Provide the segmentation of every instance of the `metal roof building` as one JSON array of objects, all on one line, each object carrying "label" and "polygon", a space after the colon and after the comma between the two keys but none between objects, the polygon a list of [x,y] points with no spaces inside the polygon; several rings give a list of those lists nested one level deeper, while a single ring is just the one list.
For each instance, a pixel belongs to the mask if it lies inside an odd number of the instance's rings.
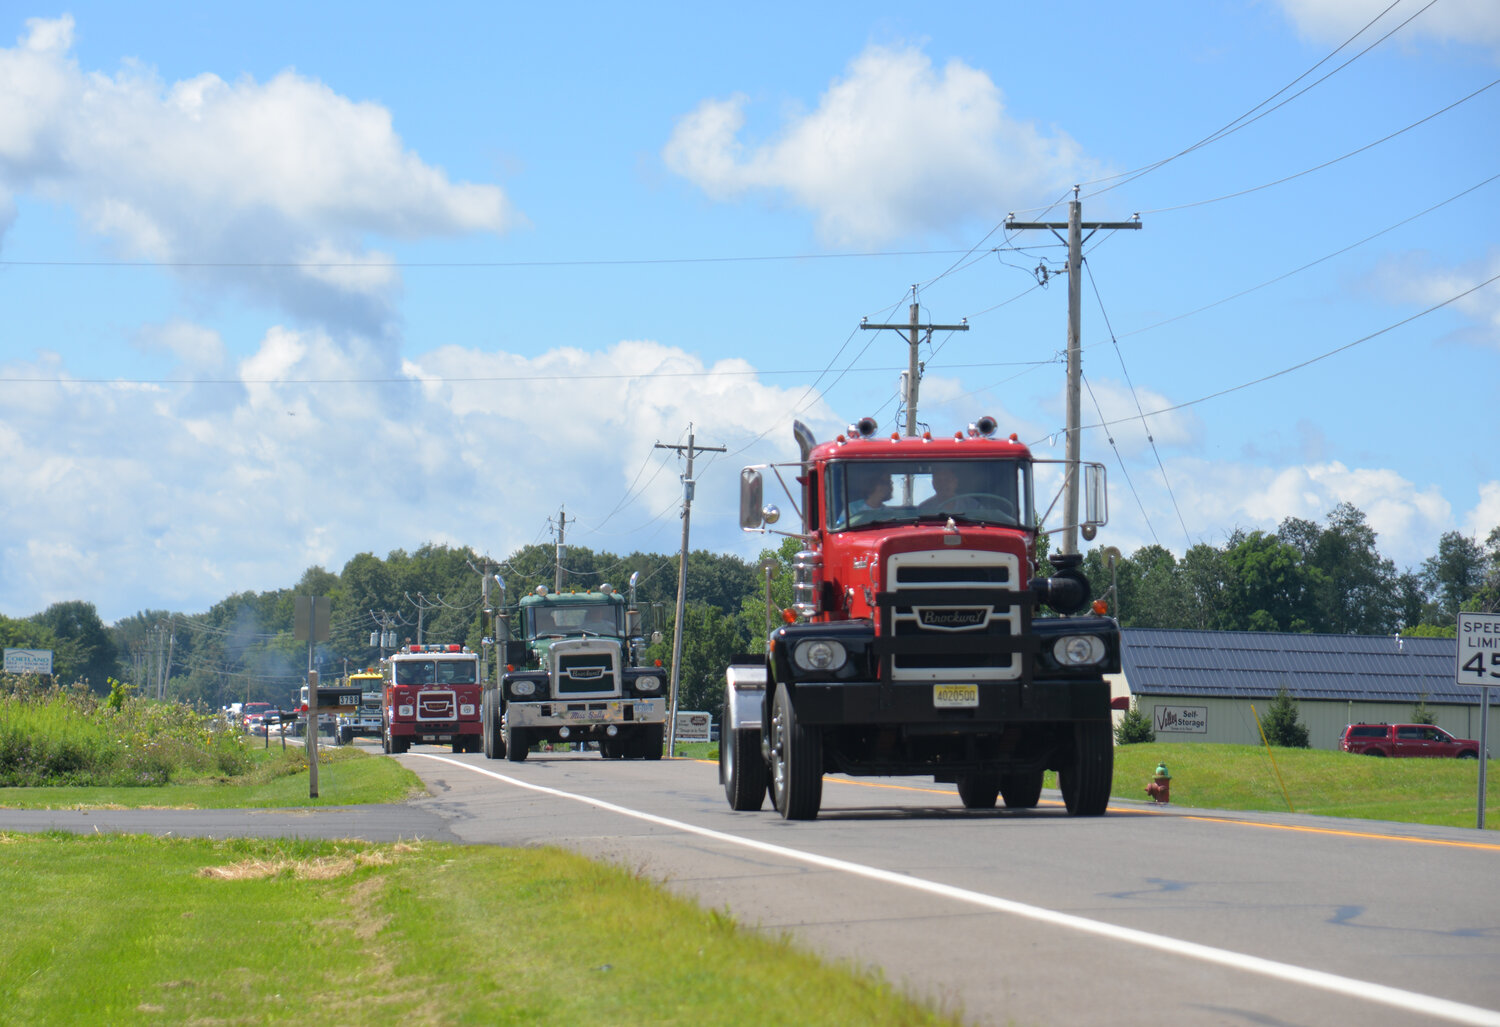
[{"label": "metal roof building", "polygon": [[1455,639],[1258,632],[1225,632],[1166,629],[1125,629],[1122,633],[1122,664],[1131,692],[1165,696],[1271,698],[1284,686],[1298,700],[1373,701],[1414,703],[1424,698],[1429,703],[1474,703],[1479,697],[1475,689],[1455,684]]},{"label": "metal roof building", "polygon": [[[1415,705],[1423,702],[1440,726],[1461,737],[1479,738],[1481,690],[1456,684],[1455,639],[1258,632],[1227,632],[1169,629],[1126,629],[1122,631],[1122,668],[1125,688],[1142,711],[1151,717],[1159,741],[1260,744],[1255,716],[1262,715],[1283,686],[1299,704],[1299,719],[1308,727],[1314,747],[1333,748],[1347,723],[1411,721]],[[1495,708],[1491,708],[1491,727],[1495,728]]]}]

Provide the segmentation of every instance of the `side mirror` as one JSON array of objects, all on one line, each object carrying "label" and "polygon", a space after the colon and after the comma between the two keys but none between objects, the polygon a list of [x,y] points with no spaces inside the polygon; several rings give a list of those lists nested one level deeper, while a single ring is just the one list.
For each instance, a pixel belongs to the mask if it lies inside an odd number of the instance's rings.
[{"label": "side mirror", "polygon": [[765,519],[762,509],[763,495],[763,480],[760,471],[754,468],[745,468],[741,470],[740,485],[740,525],[743,530],[758,530],[764,525]]},{"label": "side mirror", "polygon": [[1084,484],[1082,527],[1087,530],[1086,538],[1092,538],[1094,530],[1108,523],[1106,470],[1103,464],[1089,463],[1082,467]]}]

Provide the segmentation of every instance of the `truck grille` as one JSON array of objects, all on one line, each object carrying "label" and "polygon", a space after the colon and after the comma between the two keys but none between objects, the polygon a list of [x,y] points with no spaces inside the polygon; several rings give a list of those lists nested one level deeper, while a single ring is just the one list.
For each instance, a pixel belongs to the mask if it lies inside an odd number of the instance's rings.
[{"label": "truck grille", "polygon": [[888,591],[876,595],[881,625],[874,652],[883,658],[883,672],[890,681],[973,681],[1026,679],[1034,642],[1030,637],[1031,595],[1016,588],[1020,578],[1019,558],[1012,554],[973,550],[896,553],[886,561]]},{"label": "truck grille", "polygon": [[577,640],[560,640],[552,644],[550,652],[553,669],[554,695],[559,698],[619,697],[621,693],[621,648],[618,642],[598,639]]},{"label": "truck grille", "polygon": [[417,693],[416,710],[416,720],[420,722],[425,721],[452,721],[457,719],[456,694],[452,691],[421,691]]}]

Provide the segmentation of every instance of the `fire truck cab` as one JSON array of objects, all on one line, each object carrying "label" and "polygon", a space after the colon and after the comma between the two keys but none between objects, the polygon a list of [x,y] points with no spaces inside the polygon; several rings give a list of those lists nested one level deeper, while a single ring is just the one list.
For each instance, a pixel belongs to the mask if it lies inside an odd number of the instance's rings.
[{"label": "fire truck cab", "polygon": [[481,694],[478,655],[458,644],[442,645],[409,645],[390,656],[382,664],[383,701],[381,715],[382,750],[395,754],[404,753],[415,743],[451,744],[454,753],[479,752],[483,733],[480,718]]}]

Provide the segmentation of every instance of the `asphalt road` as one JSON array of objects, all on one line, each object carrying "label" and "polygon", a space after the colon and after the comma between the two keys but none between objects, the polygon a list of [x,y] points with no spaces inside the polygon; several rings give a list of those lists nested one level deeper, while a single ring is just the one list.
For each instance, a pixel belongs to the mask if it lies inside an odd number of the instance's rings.
[{"label": "asphalt road", "polygon": [[1053,793],[1029,813],[964,811],[952,789],[918,779],[826,780],[822,815],[815,822],[785,823],[771,811],[735,814],[725,803],[714,765],[688,761],[604,761],[595,754],[534,755],[522,765],[421,747],[400,759],[426,780],[431,797],[401,806],[327,808],[309,811],[0,811],[0,829],[138,831],[181,834],[434,839],[478,844],[559,845],[620,863],[679,893],[824,955],[868,967],[977,1024],[1398,1024],[1500,1022],[1500,839],[1474,831],[1285,815],[1223,814],[1123,803],[1100,819],[1067,817]]}]

